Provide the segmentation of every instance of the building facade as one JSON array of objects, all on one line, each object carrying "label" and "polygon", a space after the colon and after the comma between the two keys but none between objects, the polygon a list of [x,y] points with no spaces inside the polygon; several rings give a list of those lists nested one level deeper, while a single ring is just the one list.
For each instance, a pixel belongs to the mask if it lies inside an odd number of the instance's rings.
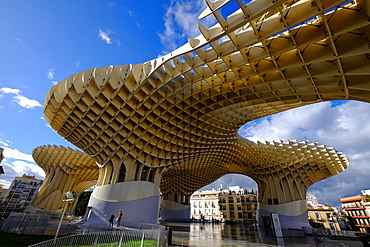
[{"label": "building facade", "polygon": [[338,220],[338,217],[341,218],[340,214],[336,211],[336,209],[329,205],[308,205],[308,217],[310,224],[316,228],[325,228],[335,232],[341,231],[341,227]]},{"label": "building facade", "polygon": [[5,189],[3,184],[0,184],[0,206],[5,198],[6,193],[8,189]]},{"label": "building facade", "polygon": [[191,212],[191,215],[192,219],[197,219],[202,220],[203,216],[205,220],[211,220],[213,219],[217,221],[222,221],[223,219],[221,213],[219,209],[219,194],[222,192],[219,190],[214,190],[210,191],[206,191],[196,192],[190,197]]},{"label": "building facade", "polygon": [[191,197],[191,216],[195,219],[202,219],[202,217],[207,220],[212,221],[212,220],[228,222],[242,222],[252,224],[256,220],[257,200],[257,194],[253,189],[249,191],[238,186],[228,188],[230,190],[204,191],[194,193]]},{"label": "building facade", "polygon": [[370,233],[370,196],[368,191],[363,191],[363,194],[355,196],[342,198],[340,200],[342,209],[347,219],[352,230],[359,231],[366,233]]},{"label": "building facade", "polygon": [[255,222],[256,218],[257,202],[257,196],[256,191],[252,190],[243,189],[238,186],[233,186],[235,187],[230,187],[228,191],[224,191],[219,194],[219,204],[223,219],[227,222],[243,222],[251,224]]},{"label": "building facade", "polygon": [[36,180],[35,176],[24,175],[21,177],[15,177],[8,190],[5,196],[4,202],[1,206],[0,211],[1,217],[7,216],[13,212],[23,212],[31,202],[37,194],[39,189],[43,182],[43,180],[37,179]]}]

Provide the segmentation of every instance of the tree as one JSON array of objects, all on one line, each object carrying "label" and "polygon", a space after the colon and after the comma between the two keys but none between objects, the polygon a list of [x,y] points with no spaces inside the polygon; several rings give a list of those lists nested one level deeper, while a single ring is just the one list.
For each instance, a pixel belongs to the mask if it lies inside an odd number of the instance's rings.
[{"label": "tree", "polygon": [[87,208],[90,197],[92,193],[92,191],[84,191],[80,196],[77,203],[75,213],[76,216],[84,216]]}]

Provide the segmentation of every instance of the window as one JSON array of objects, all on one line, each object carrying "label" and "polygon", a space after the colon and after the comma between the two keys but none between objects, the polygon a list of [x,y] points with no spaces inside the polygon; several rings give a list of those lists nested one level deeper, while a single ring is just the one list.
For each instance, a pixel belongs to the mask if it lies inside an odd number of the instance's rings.
[{"label": "window", "polygon": [[316,218],[317,220],[321,220],[321,216],[319,212],[315,212]]},{"label": "window", "polygon": [[335,224],[331,222],[332,223],[329,223],[331,231],[332,230],[337,230]]},{"label": "window", "polygon": [[326,213],[327,219],[329,220],[333,220],[331,213]]}]

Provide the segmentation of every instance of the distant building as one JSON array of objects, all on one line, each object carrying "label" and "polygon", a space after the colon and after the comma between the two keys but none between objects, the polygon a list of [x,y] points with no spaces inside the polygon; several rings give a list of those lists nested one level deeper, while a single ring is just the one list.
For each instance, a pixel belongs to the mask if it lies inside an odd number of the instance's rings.
[{"label": "distant building", "polygon": [[[3,151],[5,149],[1,148],[0,149],[0,164],[4,158]],[[0,166],[0,174],[4,174],[5,173],[2,166]]]},{"label": "distant building", "polygon": [[207,221],[208,219],[212,220],[212,219],[220,221],[222,220],[221,214],[219,210],[218,197],[221,191],[217,190],[217,191],[213,190],[212,191],[208,191],[196,192],[190,197],[191,215],[192,218],[200,220],[203,216]]},{"label": "distant building", "polygon": [[342,220],[342,218],[340,214],[337,209],[329,205],[325,205],[319,204],[316,198],[314,197],[309,197],[311,198],[307,198],[308,210],[308,215],[310,224],[315,228],[324,228],[328,229],[332,231],[339,231],[343,228],[343,224],[342,227],[340,223]]},{"label": "distant building", "polygon": [[257,193],[253,189],[249,191],[238,186],[233,186],[235,187],[230,187],[228,191],[224,191],[220,193],[219,198],[220,206],[220,210],[222,214],[223,219],[227,222],[243,222],[251,224],[255,222],[256,218],[257,202]]},{"label": "distant building", "polygon": [[1,206],[2,202],[5,198],[6,193],[8,189],[5,189],[3,184],[0,184],[0,204]]},{"label": "distant building", "polygon": [[37,194],[38,190],[42,184],[43,180],[36,179],[35,176],[24,175],[21,177],[15,177],[8,190],[5,196],[3,203],[0,208],[0,217],[7,217],[10,213],[15,212],[23,212],[27,207],[35,196]]},{"label": "distant building", "polygon": [[229,222],[243,222],[251,224],[256,220],[257,199],[256,191],[251,190],[249,191],[238,186],[233,187],[229,187],[229,190],[217,190],[197,192],[192,195],[190,199],[191,209],[191,216],[195,219],[201,219],[203,216],[205,220],[213,220]]},{"label": "distant building", "polygon": [[362,190],[362,195],[353,196],[340,199],[342,209],[345,213],[345,215],[349,221],[349,224],[352,229],[356,231],[360,231],[364,233],[370,233],[370,190]]}]

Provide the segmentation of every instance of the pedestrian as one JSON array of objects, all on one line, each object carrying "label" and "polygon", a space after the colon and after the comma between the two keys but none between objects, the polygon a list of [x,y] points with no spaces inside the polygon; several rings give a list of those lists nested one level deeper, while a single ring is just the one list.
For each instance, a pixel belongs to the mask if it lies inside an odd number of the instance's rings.
[{"label": "pedestrian", "polygon": [[109,228],[112,227],[113,227],[114,215],[113,213],[112,213],[109,220]]},{"label": "pedestrian", "polygon": [[120,226],[121,219],[123,215],[123,213],[121,209],[118,214],[117,221],[117,227]]},{"label": "pedestrian", "polygon": [[362,242],[363,246],[364,247],[370,247],[370,245],[368,241],[366,239],[363,234],[359,234],[359,240]]}]

